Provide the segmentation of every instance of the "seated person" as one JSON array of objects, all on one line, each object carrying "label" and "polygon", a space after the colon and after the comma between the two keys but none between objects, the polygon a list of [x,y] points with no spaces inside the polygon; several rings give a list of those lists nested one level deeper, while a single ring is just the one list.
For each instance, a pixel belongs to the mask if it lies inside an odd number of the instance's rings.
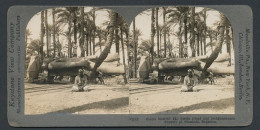
[{"label": "seated person", "polygon": [[189,69],[188,71],[188,75],[186,76],[185,76],[184,80],[184,84],[181,89],[182,92],[190,92],[197,91],[197,86],[196,86],[198,83],[198,78],[197,80],[196,76],[194,76],[193,70]]},{"label": "seated person", "polygon": [[84,74],[82,69],[79,69],[78,74],[75,78],[75,81],[72,88],[72,91],[78,92],[79,91],[88,91],[87,80],[87,78]]}]

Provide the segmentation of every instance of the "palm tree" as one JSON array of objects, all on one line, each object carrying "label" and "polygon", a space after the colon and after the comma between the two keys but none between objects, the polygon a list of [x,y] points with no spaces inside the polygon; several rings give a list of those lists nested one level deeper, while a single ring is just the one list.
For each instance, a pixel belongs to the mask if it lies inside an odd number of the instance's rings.
[{"label": "palm tree", "polygon": [[25,36],[25,48],[27,46],[28,42],[28,37],[33,34],[32,33],[29,29],[26,29]]},{"label": "palm tree", "polygon": [[[182,8],[181,12],[182,12],[184,16],[183,17],[183,22],[184,26],[183,24],[184,28],[184,43],[183,48],[186,48],[188,43],[187,39],[188,33],[187,27],[188,19],[188,15],[190,8],[188,7],[182,7],[181,10]],[[188,52],[184,52],[184,50],[182,50],[182,55],[181,58],[183,55],[187,55],[188,54],[184,54]]]},{"label": "palm tree", "polygon": [[154,23],[155,23],[154,12],[155,11],[153,7],[151,10],[151,41],[152,47],[150,48],[150,52],[152,55],[151,54],[152,58],[152,64],[154,60],[154,54],[153,56],[154,52],[154,45],[153,47],[154,43],[155,30]]},{"label": "palm tree", "polygon": [[95,14],[96,9],[94,6],[91,12],[91,14],[93,22],[93,28],[92,32],[93,36],[92,40],[93,46],[93,55],[95,55],[95,49],[96,51],[95,46],[96,30],[96,24],[95,23],[96,19],[95,21],[96,17],[96,12]]},{"label": "palm tree", "polygon": [[[123,33],[129,30],[124,29],[124,26],[121,26],[120,29],[121,34],[120,32],[121,36],[121,44],[122,48],[123,60],[124,70],[125,72],[123,76],[124,78],[124,83],[127,83],[126,73],[126,69],[125,58],[125,53],[124,46]],[[127,28],[127,25],[126,26]]]},{"label": "palm tree", "polygon": [[49,56],[49,33],[48,20],[48,10],[45,10],[45,28],[46,36],[45,34],[46,38],[46,47],[47,49],[46,50],[46,54],[48,58]]},{"label": "palm tree", "polygon": [[80,41],[79,45],[81,49],[81,57],[84,57],[85,56],[85,52],[83,48],[85,40],[84,27],[84,7],[80,7]]},{"label": "palm tree", "polygon": [[41,29],[40,40],[41,44],[40,45],[40,51],[41,61],[42,61],[44,57],[43,48],[43,40],[45,32],[44,25],[44,11],[41,11]]},{"label": "palm tree", "polygon": [[190,11],[191,9],[190,20],[190,37],[191,35],[190,42],[190,46],[192,53],[192,57],[195,57],[196,53],[195,46],[196,45],[195,42],[196,33],[195,32],[195,7],[189,7],[191,8]]},{"label": "palm tree", "polygon": [[206,39],[207,33],[206,35],[207,31],[207,24],[206,26],[207,20],[207,8],[204,8],[203,12],[204,24],[204,29],[203,33],[204,35],[203,39],[204,47],[204,55],[206,55],[206,46],[207,48],[206,43]]},{"label": "palm tree", "polygon": [[41,51],[42,43],[41,41],[37,39],[38,40],[32,40],[30,44],[28,44],[27,49],[28,51],[27,52],[30,56],[33,55],[39,55],[40,51]]},{"label": "palm tree", "polygon": [[160,49],[159,36],[160,35],[159,32],[160,31],[158,21],[158,14],[159,8],[155,8],[156,12],[155,14],[156,16],[156,27],[157,41],[157,57],[160,57],[160,52],[159,51]]},{"label": "palm tree", "polygon": [[[166,30],[167,29],[163,28],[163,33],[164,37],[163,35],[164,39],[164,56],[166,59]],[[162,7],[163,11],[163,26],[167,25],[166,24],[166,18],[167,8],[166,7]]]},{"label": "palm tree", "polygon": [[211,65],[218,56],[219,53],[222,48],[222,46],[224,39],[225,23],[229,22],[227,21],[228,19],[222,14],[220,14],[220,23],[218,27],[218,34],[217,38],[218,36],[217,40],[218,39],[214,50],[206,61],[206,63],[203,69],[204,74],[206,71]]},{"label": "palm tree", "polygon": [[[67,25],[68,27],[66,34],[67,35],[68,43],[68,57],[72,57],[72,43],[71,45],[72,41],[71,39],[72,33],[71,34],[72,30],[74,35],[74,44],[78,43],[77,42],[77,30],[76,25],[77,19],[77,15],[79,8],[77,7],[66,7],[64,8],[59,8],[55,10],[55,12],[57,15],[57,19],[58,19],[56,23],[59,25],[61,24],[63,25]],[[72,22],[73,24],[73,30],[72,29]]]},{"label": "palm tree", "polygon": [[151,44],[151,40],[143,40],[138,48],[139,48],[139,52],[138,50],[139,55],[144,56],[151,56],[152,54],[150,50],[150,48],[154,45]]},{"label": "palm tree", "polygon": [[110,17],[111,15],[110,20],[110,25],[108,27],[108,33],[109,33],[107,42],[106,43],[105,47],[98,58],[97,59],[94,66],[92,72],[91,70],[90,78],[90,82],[93,82],[96,78],[96,72],[97,68],[101,65],[106,58],[111,48],[113,42],[114,30],[116,23],[116,13],[111,11],[109,13],[111,14]]},{"label": "palm tree", "polygon": [[135,22],[135,18],[134,17],[133,24],[133,40],[134,54],[133,52],[134,56],[134,74],[133,75],[135,79],[137,76],[137,45],[138,47],[137,43],[136,32]]},{"label": "palm tree", "polygon": [[105,44],[106,39],[107,35],[107,32],[101,28],[99,27],[97,27],[97,30],[96,30],[99,41],[100,42],[96,43],[96,46],[100,46],[99,47],[100,52],[102,52],[102,46],[106,45]]},{"label": "palm tree", "polygon": [[[168,21],[174,24],[178,24],[179,28],[178,26],[178,33],[177,33],[179,41],[179,57],[183,57],[183,48],[182,37],[183,31],[181,30],[184,30],[185,39],[184,43],[185,43],[186,46],[187,44],[187,15],[189,14],[187,14],[189,10],[189,7],[179,7],[175,8],[171,10],[169,10],[170,14],[169,13],[170,20]],[[184,26],[184,29],[183,28]]]},{"label": "palm tree", "polygon": [[56,21],[55,16],[55,8],[53,8],[52,11],[52,15],[53,29],[53,57],[57,56],[56,55],[56,52],[55,54],[56,50],[56,24],[55,19]]},{"label": "palm tree", "polygon": [[[225,38],[224,36],[225,40],[224,38],[226,44],[227,52],[229,54],[229,58],[230,56],[231,57],[231,44],[232,39],[231,41],[232,33],[232,27],[230,21],[226,18],[224,25],[225,25]],[[229,61],[229,65],[231,65],[231,58],[230,59]]]},{"label": "palm tree", "polygon": [[61,25],[65,26],[66,24],[68,28],[67,31],[65,31],[63,35],[65,35],[67,37],[68,43],[68,57],[71,57],[72,46],[71,43],[72,41],[71,40],[72,32],[71,34],[72,30],[72,22],[71,20],[73,16],[71,14],[68,10],[67,8],[59,8],[55,10],[55,12],[57,15],[57,25],[61,26]]}]

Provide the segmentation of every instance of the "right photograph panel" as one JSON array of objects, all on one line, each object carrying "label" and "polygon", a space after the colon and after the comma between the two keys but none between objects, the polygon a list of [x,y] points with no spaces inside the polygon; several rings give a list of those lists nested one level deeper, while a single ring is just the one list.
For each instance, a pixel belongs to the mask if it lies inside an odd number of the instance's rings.
[{"label": "right photograph panel", "polygon": [[157,7],[146,10],[135,17],[130,26],[129,31],[128,62],[128,69],[130,96],[129,102],[130,106],[130,114],[235,114],[234,88],[235,84],[234,77],[235,64],[234,53],[234,43],[232,33],[232,25],[226,16],[220,12],[213,9],[202,7],[168,6],[170,7]]}]

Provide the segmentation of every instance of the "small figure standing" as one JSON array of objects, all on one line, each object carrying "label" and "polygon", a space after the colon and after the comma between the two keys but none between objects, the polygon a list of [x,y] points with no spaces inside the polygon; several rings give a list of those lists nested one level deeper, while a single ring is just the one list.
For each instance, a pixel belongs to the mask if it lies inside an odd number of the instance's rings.
[{"label": "small figure standing", "polygon": [[214,84],[215,86],[214,75],[212,72],[210,72],[208,79],[209,77],[209,82],[212,84],[210,85]]},{"label": "small figure standing", "polygon": [[181,89],[182,92],[191,92],[195,91],[196,93],[197,89],[197,86],[196,86],[198,83],[198,78],[197,80],[196,76],[194,76],[193,70],[189,69],[188,71],[188,75],[186,76],[185,76],[184,80],[184,84]]},{"label": "small figure standing", "polygon": [[97,77],[101,84],[104,84],[103,75],[103,73],[99,71],[96,72]]},{"label": "small figure standing", "polygon": [[75,78],[75,81],[73,87],[72,86],[72,91],[76,92],[81,91],[88,91],[87,80],[87,78],[84,74],[82,69],[80,69],[78,70],[78,74]]}]

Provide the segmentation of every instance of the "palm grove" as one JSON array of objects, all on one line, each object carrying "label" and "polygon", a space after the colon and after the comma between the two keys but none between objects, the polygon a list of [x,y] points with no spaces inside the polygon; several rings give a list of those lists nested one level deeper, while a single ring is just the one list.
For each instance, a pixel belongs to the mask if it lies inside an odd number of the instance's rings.
[{"label": "palm grove", "polygon": [[[145,15],[150,17],[151,24],[150,31],[150,38],[143,39],[139,40],[139,38],[142,34],[142,30],[136,28],[135,18],[132,23],[132,29],[131,27],[133,38],[132,42],[133,50],[133,55],[134,59],[133,68],[133,77],[137,76],[137,55],[142,56],[150,56],[153,64],[154,59],[168,59],[175,58],[180,59],[204,56],[208,55],[204,62],[206,63],[202,70],[204,72],[208,71],[207,70],[218,56],[219,53],[222,53],[222,46],[225,42],[226,50],[230,58],[231,56],[231,44],[234,46],[232,39],[232,30],[231,25],[229,21],[223,14],[219,14],[219,21],[217,21],[211,26],[207,26],[207,14],[214,10],[208,8],[188,7],[156,7],[143,12],[141,17]],[[231,65],[231,58],[229,60],[229,65]],[[173,42],[172,37],[176,37]],[[162,21],[160,25],[158,22]]]},{"label": "palm grove", "polygon": [[[34,39],[27,43],[31,33],[30,29],[26,29],[25,43],[27,47],[26,52],[27,57],[35,54],[39,55],[42,63],[44,58],[77,57],[85,57],[93,55],[99,55],[92,70],[92,77],[95,77],[94,73],[107,57],[109,53],[117,53],[118,55],[122,54],[122,59],[125,70],[124,78],[125,84],[127,81],[127,73],[129,78],[137,77],[138,61],[140,56],[145,55],[151,57],[152,64],[155,58],[173,58],[177,57],[182,58],[206,55],[210,49],[210,55],[207,59],[206,64],[202,71],[206,71],[222,50],[222,46],[225,41],[227,48],[227,52],[231,55],[232,34],[231,25],[225,16],[220,15],[220,22],[215,24],[216,28],[208,27],[206,24],[208,8],[204,8],[199,11],[195,12],[195,7],[163,7],[153,8],[143,12],[149,16],[150,16],[151,24],[150,39],[138,39],[142,33],[135,25],[135,18],[132,22],[132,27],[130,32],[127,24],[119,14],[109,10],[105,10],[101,8],[93,7],[91,9],[84,7],[66,7],[64,8],[56,8],[45,10],[40,12],[40,23],[41,29],[39,39]],[[96,17],[99,11],[107,11],[108,19],[103,21],[102,25],[96,25]],[[174,44],[170,37],[173,35],[178,38],[178,50],[174,49]],[[163,24],[159,25],[159,12],[162,12],[162,18]],[[59,36],[65,38],[67,43],[61,43]],[[48,18],[52,17],[52,21],[50,24]],[[80,50],[81,54],[77,54],[77,50]],[[111,49],[113,43],[115,48]]]}]

